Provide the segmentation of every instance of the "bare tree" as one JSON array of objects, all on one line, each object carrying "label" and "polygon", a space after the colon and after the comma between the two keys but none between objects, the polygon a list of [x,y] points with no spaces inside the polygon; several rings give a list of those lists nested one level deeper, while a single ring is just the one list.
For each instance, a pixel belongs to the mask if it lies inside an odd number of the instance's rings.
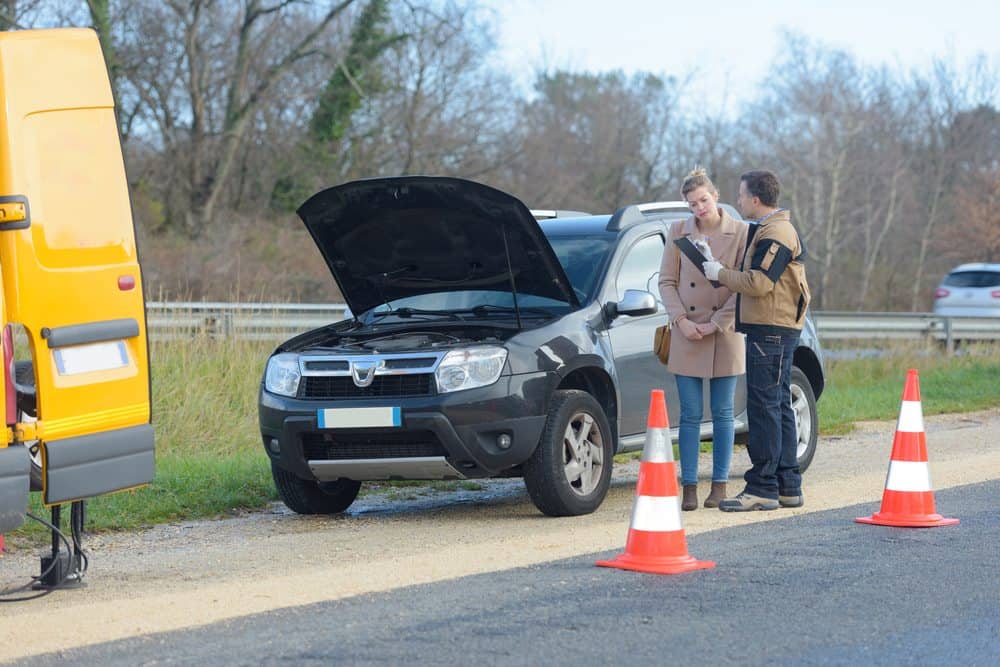
[{"label": "bare tree", "polygon": [[356,0],[328,3],[319,11],[307,0],[133,0],[127,17],[130,29],[122,32],[127,38],[116,50],[116,59],[122,63],[122,73],[143,108],[142,117],[136,120],[143,145],[160,154],[177,172],[166,177],[176,187],[167,205],[166,222],[195,237],[214,220],[221,207],[228,206],[247,137],[265,107],[283,104],[277,89],[298,68],[317,61],[338,44],[330,38],[334,27]]},{"label": "bare tree", "polygon": [[911,290],[911,311],[919,308],[925,288],[924,277],[929,257],[938,226],[949,218],[952,212],[950,197],[955,188],[959,174],[958,165],[976,153],[978,144],[992,129],[989,115],[985,116],[982,123],[957,123],[964,109],[974,107],[979,100],[996,98],[996,77],[986,65],[984,60],[980,59],[963,72],[958,72],[953,64],[937,60],[929,77],[915,76],[914,85],[922,99],[923,140],[918,149],[921,155],[917,170],[918,190],[923,200],[926,214],[921,230],[917,255],[915,259],[916,269]]},{"label": "bare tree", "polygon": [[668,139],[661,134],[671,128],[671,114],[676,102],[676,83],[647,73],[627,77],[619,71],[599,75],[557,71],[539,74],[536,83],[536,97],[522,106],[521,140],[523,152],[512,166],[509,177],[514,190],[534,205],[606,212],[646,197],[657,198],[671,185],[665,173]]},{"label": "bare tree", "polygon": [[1000,170],[995,169],[991,172],[972,174],[957,188],[955,195],[956,208],[964,213],[962,223],[949,232],[946,254],[954,261],[963,261],[1000,262]]},{"label": "bare tree", "polygon": [[44,0],[0,0],[0,30],[11,30],[32,27],[38,17],[39,10],[43,8]]},{"label": "bare tree", "polygon": [[836,268],[851,237],[854,203],[850,196],[863,161],[861,148],[867,121],[859,66],[849,54],[818,47],[802,37],[787,35],[788,47],[773,68],[769,91],[761,102],[750,109],[753,163],[760,166],[772,166],[783,180],[784,200],[792,210],[792,215],[811,257],[810,267],[819,267],[810,274],[816,308],[823,308],[839,298],[831,294],[832,285],[844,292],[845,283],[837,280]]}]

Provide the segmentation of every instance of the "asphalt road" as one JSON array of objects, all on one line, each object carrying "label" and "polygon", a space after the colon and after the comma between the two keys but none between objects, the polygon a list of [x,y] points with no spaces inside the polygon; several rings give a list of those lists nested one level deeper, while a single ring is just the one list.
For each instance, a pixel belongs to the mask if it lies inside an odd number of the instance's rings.
[{"label": "asphalt road", "polygon": [[797,665],[996,665],[1000,659],[1000,517],[996,510],[1000,479],[937,491],[938,512],[961,519],[959,526],[923,529],[888,528],[856,524],[853,518],[871,513],[872,503],[763,522],[752,522],[687,536],[691,554],[718,562],[716,569],[673,576],[648,575],[594,567],[593,562],[616,552],[601,552],[529,566],[264,613],[187,630],[150,635],[20,660],[22,665],[259,664],[512,664],[591,665],[614,664]]}]

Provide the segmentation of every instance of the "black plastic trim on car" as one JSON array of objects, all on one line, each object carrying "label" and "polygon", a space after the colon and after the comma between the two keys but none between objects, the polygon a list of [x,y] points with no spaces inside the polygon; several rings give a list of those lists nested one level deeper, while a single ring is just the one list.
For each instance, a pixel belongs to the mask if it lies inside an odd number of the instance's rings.
[{"label": "black plastic trim on car", "polygon": [[44,462],[44,502],[48,505],[68,502],[151,483],[154,473],[154,431],[151,425],[144,424],[99,433],[42,442]]},{"label": "black plastic trim on car", "polygon": [[138,321],[133,318],[119,319],[42,329],[41,334],[50,349],[82,344],[137,337],[140,331]]},{"label": "black plastic trim on car", "polygon": [[447,453],[436,434],[428,430],[408,430],[399,432],[379,431],[375,433],[326,431],[322,432],[305,432],[301,434],[303,455],[307,461],[326,460],[330,461],[343,460],[427,457],[446,457]]},{"label": "black plastic trim on car", "polygon": [[30,458],[26,447],[19,445],[11,445],[6,447],[0,447],[0,533],[8,532],[17,528],[23,523],[29,502],[30,474]]},{"label": "black plastic trim on car", "polygon": [[310,400],[387,398],[430,396],[434,394],[433,373],[418,374],[376,375],[369,386],[361,387],[356,385],[353,378],[349,376],[318,376],[304,375],[300,384],[299,398]]}]

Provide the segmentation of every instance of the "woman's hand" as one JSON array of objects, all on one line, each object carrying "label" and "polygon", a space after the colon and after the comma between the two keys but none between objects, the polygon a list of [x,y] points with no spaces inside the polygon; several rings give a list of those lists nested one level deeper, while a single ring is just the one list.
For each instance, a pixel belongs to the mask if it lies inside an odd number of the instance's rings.
[{"label": "woman's hand", "polygon": [[703,337],[715,334],[719,330],[716,324],[712,322],[705,323],[701,323],[696,325],[697,330],[701,335]]},{"label": "woman's hand", "polygon": [[688,318],[684,318],[679,320],[676,324],[682,334],[686,339],[694,341],[699,340],[703,337],[697,328],[700,326],[692,322]]}]

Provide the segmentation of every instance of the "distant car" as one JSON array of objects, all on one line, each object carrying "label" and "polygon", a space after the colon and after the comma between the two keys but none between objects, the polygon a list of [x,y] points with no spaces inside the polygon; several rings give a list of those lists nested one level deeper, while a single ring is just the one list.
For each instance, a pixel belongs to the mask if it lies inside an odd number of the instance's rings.
[{"label": "distant car", "polygon": [[936,290],[933,310],[936,315],[964,317],[1000,317],[1000,263],[971,263],[961,265],[951,270],[945,277]]},{"label": "distant car", "polygon": [[[355,500],[362,481],[392,479],[458,479],[521,475],[535,506],[548,515],[577,515],[595,511],[609,490],[613,455],[643,449],[651,389],[664,389],[671,414],[677,415],[676,383],[651,351],[655,329],[667,319],[657,292],[660,262],[670,222],[689,214],[685,203],[671,202],[628,206],[605,215],[529,211],[520,200],[488,186],[455,178],[403,177],[352,182],[313,195],[298,211],[324,256],[354,317],[304,333],[278,346],[268,361],[259,396],[259,427],[278,493],[288,507],[302,514],[342,512]],[[798,430],[800,468],[808,467],[817,444],[816,400],[824,388],[822,356],[811,320],[807,320],[791,371],[791,400]],[[737,385],[736,430],[746,432],[745,384]],[[711,435],[711,419],[702,424],[702,436]]]}]

